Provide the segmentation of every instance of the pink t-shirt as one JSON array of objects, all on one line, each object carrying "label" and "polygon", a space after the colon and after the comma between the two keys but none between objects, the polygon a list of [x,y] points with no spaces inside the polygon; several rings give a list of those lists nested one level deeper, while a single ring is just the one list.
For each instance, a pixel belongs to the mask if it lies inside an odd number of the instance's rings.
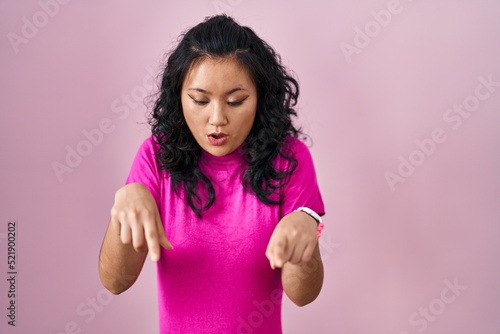
[{"label": "pink t-shirt", "polygon": [[[161,334],[182,334],[263,333],[276,334],[281,333],[281,303],[282,297],[281,270],[272,270],[265,254],[266,247],[276,225],[282,217],[299,207],[306,206],[323,216],[324,208],[311,156],[307,147],[297,139],[289,137],[285,143],[299,163],[284,190],[284,205],[265,205],[254,195],[245,191],[242,185],[241,176],[246,166],[239,149],[223,157],[215,157],[204,151],[200,159],[200,168],[211,181],[215,189],[215,204],[209,209],[203,212],[200,220],[186,203],[183,190],[178,197],[172,190],[168,173],[161,171],[153,151],[159,147],[150,136],[142,144],[136,156],[126,183],[137,182],[147,187],[155,198],[167,237],[174,247],[173,251],[162,249],[161,258],[157,266],[160,329]],[[282,157],[275,162],[282,166],[288,163]]]}]

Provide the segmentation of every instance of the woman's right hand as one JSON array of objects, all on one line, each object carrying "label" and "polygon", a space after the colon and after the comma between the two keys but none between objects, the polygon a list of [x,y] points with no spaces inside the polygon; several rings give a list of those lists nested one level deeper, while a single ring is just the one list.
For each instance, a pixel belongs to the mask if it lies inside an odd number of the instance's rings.
[{"label": "woman's right hand", "polygon": [[173,249],[172,245],[167,239],[154,197],[144,185],[137,183],[131,183],[124,186],[117,191],[115,195],[115,201],[111,211],[111,218],[110,223],[113,229],[118,233],[123,244],[132,244],[134,249],[140,253],[149,250],[152,261],[158,261],[160,257],[160,245],[166,249]]}]

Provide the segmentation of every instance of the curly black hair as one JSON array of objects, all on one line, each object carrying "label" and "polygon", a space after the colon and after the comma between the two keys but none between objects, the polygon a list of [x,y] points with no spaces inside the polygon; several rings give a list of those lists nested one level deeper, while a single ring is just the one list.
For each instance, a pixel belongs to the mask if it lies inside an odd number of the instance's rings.
[{"label": "curly black hair", "polygon": [[[232,57],[238,61],[248,70],[257,90],[257,109],[253,127],[242,146],[244,157],[248,165],[242,177],[244,189],[254,193],[260,201],[268,205],[280,204],[283,196],[276,191],[284,186],[297,165],[296,159],[282,148],[288,135],[297,138],[303,133],[293,125],[292,118],[297,116],[295,108],[299,94],[298,83],[281,63],[281,57],[249,27],[239,25],[234,19],[226,15],[216,15],[195,26],[180,36],[178,44],[169,55],[161,77],[160,89],[148,121],[155,141],[160,147],[156,157],[162,169],[169,172],[173,191],[178,195],[181,188],[185,190],[187,202],[197,216],[201,218],[201,212],[212,206],[215,199],[214,187],[208,177],[201,172],[198,165],[201,149],[189,129],[183,115],[181,100],[182,84],[192,64],[207,57],[216,58]],[[288,168],[282,170],[272,165],[279,155],[288,161]],[[196,190],[200,184],[209,198],[203,198]]]}]

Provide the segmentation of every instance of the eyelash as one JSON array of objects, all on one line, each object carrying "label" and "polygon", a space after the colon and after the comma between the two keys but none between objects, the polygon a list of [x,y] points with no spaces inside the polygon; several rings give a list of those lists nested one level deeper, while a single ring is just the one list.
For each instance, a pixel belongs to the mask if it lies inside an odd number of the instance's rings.
[{"label": "eyelash", "polygon": [[209,102],[203,101],[195,100],[193,97],[192,100],[193,100],[195,104],[200,105],[205,105]]},{"label": "eyelash", "polygon": [[[207,101],[203,101],[197,100],[191,97],[195,104],[202,106],[206,105],[208,103]],[[233,107],[240,106],[244,101],[243,99],[242,101],[232,102],[228,102],[228,106],[229,105]]]}]

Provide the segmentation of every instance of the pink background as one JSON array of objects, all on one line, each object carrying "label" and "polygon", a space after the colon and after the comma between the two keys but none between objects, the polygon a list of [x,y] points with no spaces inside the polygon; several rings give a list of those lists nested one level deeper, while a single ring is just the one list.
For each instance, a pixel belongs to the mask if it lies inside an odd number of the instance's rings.
[{"label": "pink background", "polygon": [[[124,294],[112,297],[103,290],[97,274],[97,258],[116,190],[123,185],[137,148],[146,135],[144,94],[151,91],[151,77],[181,31],[218,12],[222,2],[240,23],[251,26],[283,56],[284,63],[294,70],[301,82],[300,122],[313,139],[312,151],[327,210],[326,225],[321,245],[325,267],[325,285],[318,300],[302,309],[285,300],[283,320],[284,333],[443,334],[500,334],[500,130],[500,86],[478,87],[481,100],[474,97],[481,77],[500,83],[500,2],[491,0],[399,1],[335,1],[328,5],[317,1],[212,0],[200,1],[75,1],[0,1],[0,110],[0,192],[0,332],[5,333],[124,333],[153,333],[157,331],[155,267],[148,261],[136,285]],[[6,326],[7,288],[7,221],[17,220],[17,327]],[[66,146],[89,153],[58,179],[52,163],[66,164]],[[90,131],[108,119],[109,130],[94,144],[85,147],[83,130]],[[465,102],[474,110],[465,118],[447,110]],[[390,189],[385,173],[398,174],[398,167],[405,174]],[[340,49],[348,44],[358,52],[347,56]],[[441,131],[438,141],[430,144],[433,131]],[[419,166],[399,167],[406,158]],[[425,142],[425,156],[415,141]],[[24,42],[11,43],[14,34]],[[451,291],[450,284],[460,285]],[[369,35],[360,35],[367,28]]]}]

